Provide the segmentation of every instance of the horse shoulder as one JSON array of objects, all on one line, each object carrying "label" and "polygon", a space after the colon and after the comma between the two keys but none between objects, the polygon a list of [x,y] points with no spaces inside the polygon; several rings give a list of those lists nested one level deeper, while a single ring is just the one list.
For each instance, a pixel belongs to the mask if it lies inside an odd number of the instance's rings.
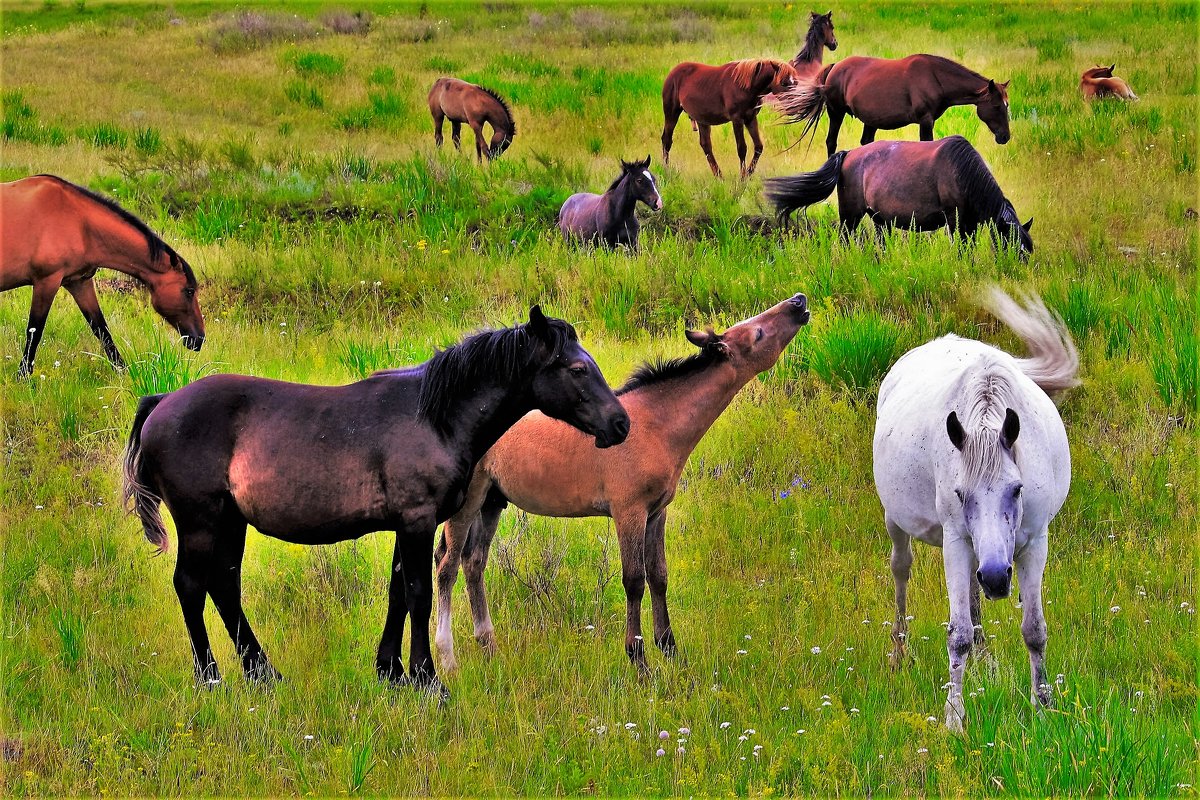
[{"label": "horse shoulder", "polygon": [[5,185],[3,196],[3,240],[0,251],[0,284],[10,289],[9,281],[27,269],[31,280],[82,259],[84,250],[84,223],[95,210],[95,203],[51,177],[35,176]]}]

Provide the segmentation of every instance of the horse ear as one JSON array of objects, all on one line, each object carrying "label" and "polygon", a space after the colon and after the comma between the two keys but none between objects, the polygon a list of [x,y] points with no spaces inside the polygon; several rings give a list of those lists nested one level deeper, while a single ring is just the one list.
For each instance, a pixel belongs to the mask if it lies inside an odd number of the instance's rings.
[{"label": "horse ear", "polygon": [[535,304],[530,308],[528,325],[531,332],[540,337],[545,336],[549,329],[548,321],[541,309],[540,306]]},{"label": "horse ear", "polygon": [[825,16],[825,18],[829,21],[833,20],[832,19],[832,10],[830,10]]},{"label": "horse ear", "polygon": [[987,90],[993,92],[998,91],[997,85],[994,79],[989,79],[988,83]]},{"label": "horse ear", "polygon": [[649,153],[646,158],[644,163],[646,168],[650,167],[651,160],[651,156]]},{"label": "horse ear", "polygon": [[1023,223],[1021,227],[1028,233],[1031,229],[1033,222],[1032,216],[1027,222]]},{"label": "horse ear", "polygon": [[1010,79],[1010,81],[1006,81],[998,85],[1000,89],[1007,89],[1011,81]]},{"label": "horse ear", "polygon": [[1115,61],[1113,64],[1108,67],[1108,70],[1111,74],[1115,69]]},{"label": "horse ear", "polygon": [[685,335],[689,342],[702,350],[711,342],[715,335],[711,330],[705,332],[693,330],[686,330]]},{"label": "horse ear", "polygon": [[954,447],[962,452],[965,442],[965,432],[955,412],[951,411],[947,418],[946,425],[949,438]]},{"label": "horse ear", "polygon": [[1016,412],[1012,408],[1007,408],[1005,418],[1000,435],[1001,442],[1006,449],[1011,449],[1015,443],[1019,434],[1020,428],[1019,418]]}]

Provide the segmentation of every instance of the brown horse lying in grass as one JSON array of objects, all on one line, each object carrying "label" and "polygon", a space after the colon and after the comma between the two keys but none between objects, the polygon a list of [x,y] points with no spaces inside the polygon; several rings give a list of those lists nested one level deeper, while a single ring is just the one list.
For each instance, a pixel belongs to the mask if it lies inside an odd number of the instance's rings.
[{"label": "brown horse lying in grass", "polygon": [[814,79],[800,82],[796,89],[780,99],[781,107],[797,122],[804,122],[801,140],[813,132],[823,110],[828,112],[827,152],[832,156],[836,150],[839,130],[846,114],[860,119],[865,125],[860,144],[872,143],[878,129],[893,130],[913,124],[919,124],[921,141],[933,141],[934,123],[952,105],[974,105],[980,118],[993,134],[998,144],[1006,144],[1010,139],[1007,82],[996,83],[949,59],[919,53],[902,59],[851,57],[831,66]]},{"label": "brown horse lying in grass", "polygon": [[[451,122],[453,143],[457,149],[461,149],[461,125],[466,122],[475,133],[477,157],[481,162],[485,154],[490,159],[498,157],[508,149],[516,135],[516,127],[508,104],[499,94],[487,88],[449,77],[442,77],[435,82],[428,95],[428,103],[435,127],[435,143],[440,148],[443,142],[443,122],[448,117]],[[486,123],[492,127],[493,134],[489,143],[485,146],[482,126]]]},{"label": "brown horse lying in grass", "polygon": [[[732,122],[743,179],[753,173],[764,148],[756,119],[765,95],[791,89],[796,83],[796,69],[789,63],[771,59],[748,59],[715,66],[691,62],[681,63],[671,70],[665,80],[663,90],[664,127],[662,137],[664,165],[668,163],[674,130],[682,113],[686,112],[697,126],[701,146],[714,175],[720,178],[722,173],[713,155],[711,139],[711,126]],[[743,129],[748,130],[754,143],[754,157],[747,168],[746,159],[747,150]]]},{"label": "brown horse lying in grass", "polygon": [[1125,100],[1138,100],[1138,97],[1125,80],[1114,76],[1115,63],[1107,67],[1097,66],[1084,71],[1081,77],[1080,90],[1086,100],[1113,98]]},{"label": "brown horse lying in grass", "polygon": [[451,624],[451,593],[462,562],[474,619],[474,636],[489,652],[496,646],[482,576],[501,511],[509,501],[532,514],[561,517],[609,516],[616,523],[627,603],[626,652],[637,667],[646,668],[641,622],[641,601],[648,582],[653,608],[655,643],[669,656],[677,649],[666,606],[667,574],[664,539],[666,513],[689,455],[741,388],[758,374],[771,368],[810,316],[805,295],[799,294],[722,333],[689,331],[686,338],[701,350],[690,357],[642,366],[617,394],[631,421],[630,434],[625,443],[602,451],[594,448],[583,434],[540,413],[529,414],[493,446],[476,467],[462,507],[445,525],[437,556],[438,612],[436,641],[443,670],[455,669]]},{"label": "brown horse lying in grass", "polygon": [[26,332],[26,339],[18,374],[23,377],[31,373],[34,359],[54,297],[61,286],[71,294],[114,367],[125,367],[95,296],[94,276],[98,268],[109,268],[129,274],[150,289],[152,307],[182,334],[184,346],[199,351],[205,338],[204,321],[196,298],[197,282],[190,265],[145,224],[115,202],[55,176],[39,175],[0,185],[0,292],[32,284],[33,294]]}]

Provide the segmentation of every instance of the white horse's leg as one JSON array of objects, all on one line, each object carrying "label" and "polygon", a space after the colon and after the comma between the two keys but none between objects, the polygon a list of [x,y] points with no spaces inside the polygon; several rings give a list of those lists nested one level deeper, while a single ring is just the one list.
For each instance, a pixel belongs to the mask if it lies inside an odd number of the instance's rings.
[{"label": "white horse's leg", "polygon": [[1047,534],[1044,532],[1026,546],[1016,559],[1016,567],[1023,610],[1022,634],[1029,653],[1031,672],[1031,700],[1046,707],[1052,705],[1051,687],[1048,682],[1044,665],[1044,653],[1047,635],[1041,600],[1041,584],[1047,556]]},{"label": "white horse's leg", "polygon": [[884,520],[892,542],[890,564],[895,586],[896,617],[892,632],[893,650],[890,655],[891,667],[898,668],[902,664],[907,650],[907,636],[908,632],[906,602],[908,584],[913,556],[911,545],[911,537],[889,519]]},{"label": "white horse's leg", "polygon": [[950,612],[950,623],[948,633],[948,649],[950,676],[948,697],[945,707],[945,723],[952,732],[963,733],[966,718],[965,707],[962,697],[965,666],[973,644],[973,628],[970,615],[971,574],[974,570],[975,558],[971,543],[965,536],[947,531],[943,547],[943,554]]},{"label": "white horse's leg", "polygon": [[980,647],[985,646],[987,642],[982,624],[981,603],[981,587],[974,571],[971,576],[970,607],[974,641],[975,646]]}]

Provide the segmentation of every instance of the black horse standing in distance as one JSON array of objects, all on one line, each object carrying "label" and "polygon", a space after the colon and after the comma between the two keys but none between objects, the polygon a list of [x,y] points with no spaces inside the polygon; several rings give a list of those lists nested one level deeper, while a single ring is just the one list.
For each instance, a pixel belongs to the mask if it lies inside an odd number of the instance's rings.
[{"label": "black horse standing in distance", "polygon": [[622,172],[603,195],[591,193],[577,193],[568,198],[560,210],[559,227],[567,241],[579,240],[612,248],[621,245],[637,250],[640,225],[635,213],[638,200],[655,210],[661,210],[663,206],[655,178],[649,170],[650,155],[645,160],[636,162],[621,161]]},{"label": "black horse standing in distance", "polygon": [[[330,544],[382,530],[396,530],[387,615],[376,661],[378,676],[396,683],[409,682],[446,695],[436,675],[429,645],[434,537],[437,525],[459,510],[476,463],[511,426],[533,409],[564,421],[595,437],[597,447],[619,445],[629,433],[629,418],[569,323],[544,316],[534,305],[527,324],[476,334],[416,367],[384,371],[347,386],[310,386],[237,375],[213,375],[168,394],[143,397],[137,410],[124,461],[125,494],[151,542],[166,551],[169,539],[158,506],[164,501],[176,523],[179,546],[174,582],[192,645],[196,675],[201,684],[221,681],[203,619],[206,595],[213,600],[250,680],[267,681],[279,678],[248,623],[241,602],[241,566],[248,522],[265,535],[301,545]],[[399,653],[406,615],[413,619],[408,677]]]}]

